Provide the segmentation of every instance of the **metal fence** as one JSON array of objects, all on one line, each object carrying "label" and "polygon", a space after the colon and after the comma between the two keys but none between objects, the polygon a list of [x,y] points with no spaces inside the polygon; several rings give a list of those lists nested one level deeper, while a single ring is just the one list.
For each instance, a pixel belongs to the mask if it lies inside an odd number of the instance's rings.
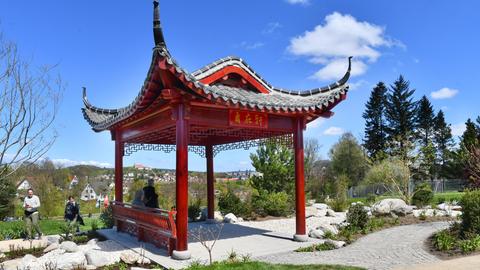
[{"label": "metal fence", "polygon": [[[420,181],[414,181],[412,180],[409,184],[409,190],[412,191],[414,190],[416,185],[420,184],[425,182],[430,184],[434,193],[441,193],[457,191],[463,191],[467,185],[467,180],[461,179],[444,179],[446,180]],[[366,197],[369,195],[382,195],[389,191],[383,185],[377,184],[375,185],[362,185],[351,187],[348,191],[348,198],[354,198]]]}]

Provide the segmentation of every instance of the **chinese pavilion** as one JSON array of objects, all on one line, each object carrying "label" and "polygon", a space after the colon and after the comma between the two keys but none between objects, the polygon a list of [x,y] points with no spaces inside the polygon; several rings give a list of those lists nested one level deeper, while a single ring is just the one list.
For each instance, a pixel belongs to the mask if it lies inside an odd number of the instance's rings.
[{"label": "chinese pavilion", "polygon": [[[214,220],[214,183],[213,158],[219,151],[231,149],[246,149],[272,141],[293,147],[295,163],[296,230],[293,240],[304,241],[308,239],[305,220],[304,167],[303,132],[306,128],[306,124],[320,117],[331,117],[333,108],[346,97],[351,66],[351,58],[345,75],[338,81],[327,86],[303,91],[289,90],[275,87],[268,83],[240,58],[234,57],[226,57],[212,63],[192,73],[186,71],[173,59],[165,42],[160,22],[158,1],[154,1],[154,13],[153,30],[155,45],[150,66],[142,88],[134,101],[125,107],[117,109],[104,109],[91,105],[86,96],[85,87],[83,94],[84,107],[82,111],[85,118],[95,132],[99,132],[109,130],[115,143],[115,199],[113,211],[117,229],[137,236],[139,240],[149,241],[167,248],[174,259],[190,259],[188,247],[188,152],[192,151],[206,158],[208,210],[208,220]],[[176,151],[176,212],[138,207],[123,203],[123,157],[139,150]]]}]

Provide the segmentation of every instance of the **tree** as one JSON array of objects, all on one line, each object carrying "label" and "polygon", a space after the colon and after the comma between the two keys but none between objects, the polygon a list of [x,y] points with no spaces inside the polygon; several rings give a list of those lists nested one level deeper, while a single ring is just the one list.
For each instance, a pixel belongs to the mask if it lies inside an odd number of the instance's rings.
[{"label": "tree", "polygon": [[461,145],[467,148],[476,145],[479,143],[479,139],[480,133],[477,128],[477,127],[473,121],[469,118],[465,124],[466,128],[462,136],[461,137]]},{"label": "tree", "polygon": [[436,154],[438,162],[438,167],[439,167],[437,171],[439,176],[444,178],[448,176],[448,166],[447,162],[452,159],[452,147],[454,146],[454,142],[452,137],[452,133],[450,125],[446,123],[443,112],[441,109],[437,114],[435,118],[434,129],[434,137],[433,139],[437,153]]},{"label": "tree", "polygon": [[420,100],[418,104],[418,107],[416,119],[417,135],[420,142],[421,147],[426,147],[433,141],[434,133],[435,118],[433,108],[428,98],[424,95]]},{"label": "tree", "polygon": [[472,187],[476,188],[480,188],[480,145],[476,145],[474,146],[470,146],[468,149],[466,163],[466,170],[467,176],[470,182]]},{"label": "tree", "polygon": [[390,90],[387,96],[386,116],[387,122],[387,136],[389,143],[389,150],[391,155],[395,156],[399,156],[405,161],[409,159],[409,153],[413,147],[416,111],[416,102],[414,102],[412,97],[415,91],[414,89],[410,89],[409,82],[405,80],[403,76],[400,75],[398,79],[390,86]]},{"label": "tree", "polygon": [[365,131],[365,136],[363,145],[368,153],[370,158],[374,159],[379,158],[381,159],[386,151],[387,141],[386,132],[385,107],[387,99],[387,88],[383,82],[379,82],[372,90],[369,101],[366,104],[366,109],[362,116],[366,120]]},{"label": "tree", "polygon": [[253,176],[251,179],[251,183],[253,187],[260,191],[273,192],[280,192],[284,191],[288,194],[292,194],[294,186],[294,159],[292,151],[285,146],[272,142],[268,142],[264,145],[259,147],[255,153],[250,154],[250,158],[252,162],[252,166],[256,169],[256,171],[262,174],[261,176]]},{"label": "tree", "polygon": [[363,150],[354,136],[350,133],[344,133],[341,137],[337,143],[332,147],[330,151],[331,167],[334,176],[338,176],[343,175],[349,179],[348,187],[354,186],[358,184],[364,177],[367,167],[367,162]]},{"label": "tree", "polygon": [[405,164],[403,160],[397,159],[386,159],[376,164],[370,168],[366,175],[365,179],[366,183],[371,184],[381,184],[388,191],[393,194],[398,194],[408,203],[411,201],[412,195],[409,189],[410,176],[410,172],[409,168]]},{"label": "tree", "polygon": [[7,178],[0,181],[0,220],[3,220],[3,218],[12,214],[14,209],[14,200],[16,193],[16,189],[14,184],[11,178]]},{"label": "tree", "polygon": [[45,67],[38,69],[33,69],[28,62],[22,60],[14,43],[5,41],[0,33],[0,186],[1,208],[9,206],[14,199],[15,193],[11,193],[12,180],[8,178],[13,176],[18,169],[23,164],[33,163],[40,159],[51,147],[57,136],[53,125],[58,109],[63,85],[60,79],[52,81],[51,75],[52,67]]}]

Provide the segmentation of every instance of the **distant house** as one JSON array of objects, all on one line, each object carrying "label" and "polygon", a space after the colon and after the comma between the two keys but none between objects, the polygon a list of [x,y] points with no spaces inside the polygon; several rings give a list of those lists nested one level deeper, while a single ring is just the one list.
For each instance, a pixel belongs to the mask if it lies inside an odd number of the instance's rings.
[{"label": "distant house", "polygon": [[69,189],[71,190],[72,189],[77,185],[78,185],[79,181],[76,175],[72,178],[72,179],[69,185]]},{"label": "distant house", "polygon": [[143,164],[137,163],[139,164],[134,164],[134,168],[138,170],[153,170],[149,167],[143,165]]},{"label": "distant house", "polygon": [[97,195],[93,187],[88,183],[84,189],[81,193],[80,199],[84,201],[95,200],[97,200]]},{"label": "distant house", "polygon": [[[20,193],[24,193],[29,189],[32,187],[28,178],[24,178],[17,183],[16,187],[17,191],[16,196],[18,197]],[[30,180],[32,180],[31,178]]]}]

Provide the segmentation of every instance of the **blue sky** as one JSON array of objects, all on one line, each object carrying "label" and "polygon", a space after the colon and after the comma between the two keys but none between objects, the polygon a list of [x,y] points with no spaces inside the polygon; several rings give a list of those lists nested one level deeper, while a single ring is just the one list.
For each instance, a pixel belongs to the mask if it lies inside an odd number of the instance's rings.
[{"label": "blue sky", "polygon": [[[193,71],[219,58],[229,55],[240,56],[270,83],[279,87],[298,89],[311,88],[325,85],[341,77],[346,69],[346,56],[355,55],[349,98],[334,109],[335,115],[330,119],[315,122],[308,127],[304,137],[318,139],[321,145],[321,156],[326,157],[329,149],[343,131],[350,131],[360,139],[365,125],[361,116],[372,86],[381,80],[390,85],[401,73],[410,81],[418,99],[424,94],[430,98],[436,110],[443,109],[456,134],[460,133],[465,120],[479,115],[480,92],[478,88],[480,35],[478,35],[480,1],[342,1],[332,0],[198,1],[177,0],[173,1],[161,1],[161,19],[167,44],[174,58],[187,70]],[[59,64],[56,70],[67,84],[57,124],[60,137],[48,154],[50,158],[66,164],[87,163],[106,165],[113,164],[113,143],[108,132],[94,134],[82,116],[81,86],[87,86],[90,102],[101,107],[118,107],[128,105],[137,94],[145,78],[151,59],[153,43],[152,26],[152,1],[2,1],[0,3],[0,27],[6,39],[16,42],[22,55],[37,65]],[[251,168],[248,150],[220,152],[215,161],[215,170],[220,171]],[[155,167],[174,168],[174,154],[141,152],[125,159],[126,166],[137,162]],[[190,170],[205,170],[205,161],[192,153],[189,164]]]}]

